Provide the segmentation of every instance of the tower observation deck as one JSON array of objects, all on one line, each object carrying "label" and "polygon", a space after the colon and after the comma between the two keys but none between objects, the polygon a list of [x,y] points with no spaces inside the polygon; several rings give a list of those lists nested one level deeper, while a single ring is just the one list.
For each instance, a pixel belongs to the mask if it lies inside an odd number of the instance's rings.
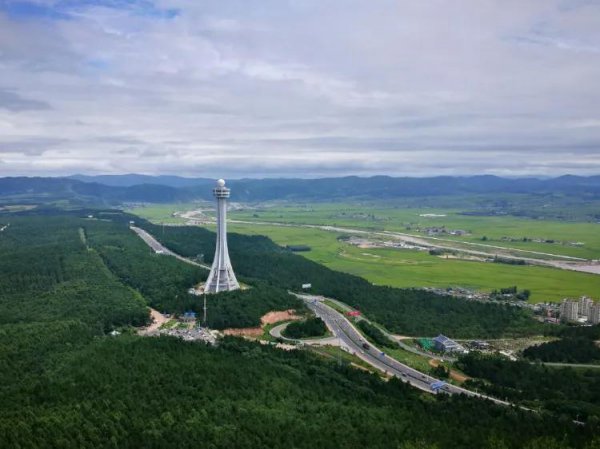
[{"label": "tower observation deck", "polygon": [[228,253],[226,220],[227,206],[227,200],[230,196],[230,189],[226,187],[224,179],[219,179],[213,190],[213,194],[217,200],[217,233],[216,248],[212,266],[204,288],[204,293],[215,293],[239,289],[239,284],[235,276]]}]

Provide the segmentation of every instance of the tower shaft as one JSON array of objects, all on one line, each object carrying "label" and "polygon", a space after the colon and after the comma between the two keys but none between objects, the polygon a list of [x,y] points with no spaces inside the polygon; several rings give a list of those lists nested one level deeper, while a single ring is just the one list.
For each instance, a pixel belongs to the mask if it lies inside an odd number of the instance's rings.
[{"label": "tower shaft", "polygon": [[217,185],[213,190],[213,194],[217,199],[217,236],[215,253],[212,266],[204,288],[205,293],[215,293],[232,290],[239,289],[239,284],[235,276],[228,253],[226,217],[227,211],[227,198],[229,198],[230,190],[224,186],[224,181],[220,180]]}]

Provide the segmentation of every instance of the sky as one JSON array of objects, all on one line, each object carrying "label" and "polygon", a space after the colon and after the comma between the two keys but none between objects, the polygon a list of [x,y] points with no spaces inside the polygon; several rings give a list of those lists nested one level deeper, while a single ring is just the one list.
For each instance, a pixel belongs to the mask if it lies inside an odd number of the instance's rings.
[{"label": "sky", "polygon": [[381,174],[407,176],[492,174],[506,176],[600,175],[600,0],[393,0],[0,0],[0,176],[140,173],[208,177],[310,177]]}]

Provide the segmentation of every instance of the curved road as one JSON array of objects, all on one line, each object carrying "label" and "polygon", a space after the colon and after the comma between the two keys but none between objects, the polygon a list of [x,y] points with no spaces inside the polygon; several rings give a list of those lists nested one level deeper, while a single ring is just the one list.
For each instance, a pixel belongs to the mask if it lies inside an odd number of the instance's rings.
[{"label": "curved road", "polygon": [[287,326],[291,322],[285,322],[283,323],[273,327],[269,332],[270,335],[275,338],[279,338],[283,340],[286,340],[298,343],[301,340],[298,340],[286,337],[282,334],[283,331]]},{"label": "curved road", "polygon": [[[451,357],[447,356],[442,356],[429,353],[420,350],[414,347],[403,342],[401,338],[388,332],[384,329],[379,326],[377,326],[386,337],[395,342],[403,349],[407,351],[421,356],[430,358],[442,361],[451,362],[456,361],[456,358]],[[335,304],[342,309],[348,311],[354,311],[356,310],[344,303],[334,299],[330,298],[325,298],[329,301]],[[358,319],[364,320],[374,325],[377,325],[363,316],[359,316]]]},{"label": "curved road", "polygon": [[[335,337],[339,339],[341,345],[346,347],[349,351],[379,370],[397,377],[417,388],[432,393],[431,385],[439,380],[403,364],[388,356],[383,352],[366,341],[354,326],[339,312],[323,303],[323,297],[303,294],[294,294],[305,301],[307,305],[317,316],[321,317]],[[183,261],[203,268],[210,269],[210,267],[194,262],[175,253],[166,248],[147,232],[135,226],[130,227],[137,234],[153,249],[158,252],[175,257]],[[464,394],[468,396],[488,399],[498,404],[512,405],[509,403],[446,383],[441,390],[449,394]]]},{"label": "curved road", "polygon": [[[372,344],[367,342],[355,327],[338,311],[323,303],[323,298],[318,296],[297,294],[297,296],[305,301],[308,307],[324,320],[328,327],[335,336],[340,339],[340,343],[357,356],[379,370],[397,377],[424,391],[432,392],[431,385],[439,381],[439,380],[401,363],[387,355]],[[449,394],[463,394],[469,396],[487,399],[502,405],[511,405],[510,403],[487,396],[450,384],[446,384],[441,390]]]},{"label": "curved road", "polygon": [[269,332],[272,337],[277,338],[302,345],[331,345],[336,343],[338,339],[335,337],[329,336],[319,337],[315,337],[303,339],[296,339],[285,337],[282,333],[285,328],[292,322],[288,321],[273,327]]}]

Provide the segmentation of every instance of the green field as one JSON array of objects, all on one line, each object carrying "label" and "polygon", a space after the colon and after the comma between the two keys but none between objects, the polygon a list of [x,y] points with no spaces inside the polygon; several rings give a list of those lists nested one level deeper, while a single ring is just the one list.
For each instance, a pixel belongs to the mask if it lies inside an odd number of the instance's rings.
[{"label": "green field", "polygon": [[420,251],[378,248],[362,249],[337,240],[338,233],[313,229],[236,223],[229,226],[230,231],[248,234],[266,235],[281,245],[305,244],[311,246],[311,251],[299,253],[308,258],[333,269],[361,276],[376,284],[400,287],[454,287],[458,286],[487,291],[516,284],[521,289],[529,288],[532,292],[530,302],[560,301],[563,297],[578,297],[585,294],[595,296],[600,290],[600,276],[595,275],[535,266],[519,266],[440,258]]},{"label": "green field", "polygon": [[[600,259],[600,223],[524,218],[509,216],[467,216],[460,213],[468,208],[458,209],[448,209],[417,207],[398,207],[375,202],[355,203],[323,203],[307,204],[279,203],[248,206],[244,209],[230,211],[229,218],[235,220],[298,224],[329,225],[360,229],[395,231],[419,236],[427,238],[424,228],[445,226],[449,230],[461,230],[468,231],[469,235],[460,236],[440,235],[436,237],[456,242],[465,242],[531,251],[589,259]],[[128,211],[156,222],[175,223],[185,223],[184,219],[172,216],[173,212],[196,209],[201,206],[197,203],[154,205],[133,208]],[[552,243],[523,241],[524,237],[530,240],[554,241]],[[537,257],[533,254],[523,253],[524,257]],[[483,245],[472,249],[486,249]]]},{"label": "green field", "polygon": [[[302,205],[280,204],[230,212],[230,219],[256,222],[251,224],[229,223],[229,229],[234,232],[265,235],[281,245],[309,245],[312,251],[299,253],[306,257],[333,269],[361,276],[376,284],[400,287],[464,287],[476,290],[487,291],[515,285],[520,289],[532,290],[531,302],[559,301],[565,297],[578,297],[582,295],[597,297],[600,291],[600,276],[589,274],[530,265],[521,266],[442,258],[421,251],[382,248],[361,249],[338,240],[339,233],[295,226],[279,226],[259,223],[274,222],[294,224],[320,224],[352,228],[388,230],[417,234],[416,228],[445,225],[449,229],[463,229],[472,232],[470,236],[444,238],[519,248],[586,258],[600,258],[600,225],[593,223],[561,222],[510,217],[480,217],[458,215],[457,211],[434,209],[398,209],[379,205],[334,203],[330,204]],[[130,211],[156,222],[167,221],[174,211],[189,210],[199,205],[172,204],[139,208]],[[541,237],[558,241],[576,241],[585,243],[583,247],[529,242],[506,242],[498,240],[507,236],[514,238],[525,237]],[[422,217],[423,214],[445,215],[445,217]],[[480,239],[484,235],[489,239],[485,242]]]},{"label": "green field", "polygon": [[195,210],[201,207],[206,207],[207,203],[170,203],[166,204],[150,204],[142,206],[138,206],[127,209],[127,212],[133,213],[156,223],[175,224],[184,224],[186,220],[179,217],[173,216],[174,212]]},{"label": "green field", "polygon": [[[541,220],[508,216],[473,216],[461,215],[462,209],[397,208],[374,203],[367,204],[347,203],[323,203],[312,205],[285,205],[263,206],[248,210],[234,211],[230,213],[230,219],[270,222],[328,225],[364,229],[395,231],[428,237],[423,228],[444,226],[449,230],[461,230],[468,231],[469,235],[461,236],[441,235],[437,237],[452,240],[520,249],[590,259],[600,259],[600,223]],[[524,237],[531,240],[555,241],[553,243],[544,243],[532,241],[523,241]]]}]

